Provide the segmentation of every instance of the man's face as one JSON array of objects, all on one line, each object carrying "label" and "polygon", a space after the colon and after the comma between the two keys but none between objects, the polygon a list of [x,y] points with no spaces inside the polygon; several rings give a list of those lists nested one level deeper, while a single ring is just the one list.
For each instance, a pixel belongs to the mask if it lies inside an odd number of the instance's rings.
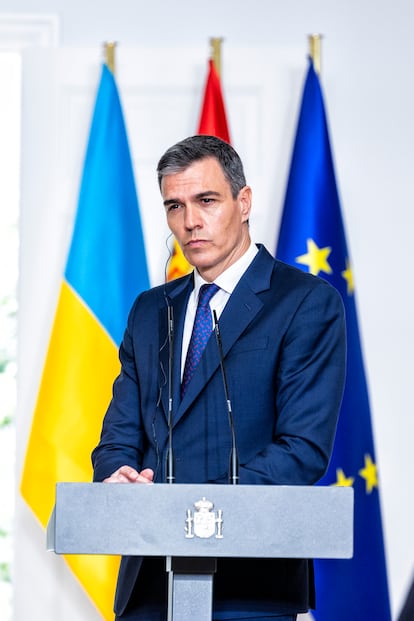
[{"label": "man's face", "polygon": [[251,189],[247,186],[241,189],[237,197],[233,198],[230,187],[217,160],[211,156],[194,163],[182,172],[165,176],[162,181],[161,190],[169,227],[177,240],[188,262],[196,268],[206,281],[211,282],[228,267],[244,254],[250,243],[248,221],[251,205]]}]

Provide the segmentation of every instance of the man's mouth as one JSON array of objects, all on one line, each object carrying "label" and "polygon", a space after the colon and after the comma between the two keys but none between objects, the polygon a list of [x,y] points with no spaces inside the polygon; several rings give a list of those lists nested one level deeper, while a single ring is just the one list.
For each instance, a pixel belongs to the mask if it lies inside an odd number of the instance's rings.
[{"label": "man's mouth", "polygon": [[208,240],[202,239],[191,239],[184,245],[189,248],[197,248],[202,247],[208,243]]}]

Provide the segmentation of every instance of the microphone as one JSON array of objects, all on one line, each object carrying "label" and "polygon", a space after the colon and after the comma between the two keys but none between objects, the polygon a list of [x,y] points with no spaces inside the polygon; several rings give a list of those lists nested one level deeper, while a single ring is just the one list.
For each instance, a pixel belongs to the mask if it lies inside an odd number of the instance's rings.
[{"label": "microphone", "polygon": [[165,295],[168,314],[168,337],[169,351],[168,374],[168,414],[167,418],[168,422],[168,444],[166,456],[166,482],[170,484],[175,483],[175,466],[172,443],[173,413],[172,383],[173,371],[173,355],[174,333],[174,329],[173,308],[167,295]]},{"label": "microphone", "polygon": [[172,236],[171,232],[166,239],[166,244],[169,254],[168,258],[165,264],[164,296],[167,307],[168,317],[168,344],[169,350],[168,373],[168,412],[167,416],[168,426],[168,445],[166,455],[166,465],[165,469],[166,475],[166,482],[170,484],[175,483],[175,464],[172,443],[173,415],[172,380],[173,376],[173,356],[174,334],[174,327],[173,308],[169,297],[166,290],[167,272],[168,264],[173,254],[172,250],[168,243]]},{"label": "microphone", "polygon": [[229,483],[235,485],[239,483],[239,465],[236,442],[235,429],[231,403],[229,396],[228,389],[227,379],[226,375],[221,337],[216,311],[213,309],[214,326],[220,361],[224,391],[228,414],[229,423],[231,434],[231,441],[232,443],[230,455],[229,470]]}]

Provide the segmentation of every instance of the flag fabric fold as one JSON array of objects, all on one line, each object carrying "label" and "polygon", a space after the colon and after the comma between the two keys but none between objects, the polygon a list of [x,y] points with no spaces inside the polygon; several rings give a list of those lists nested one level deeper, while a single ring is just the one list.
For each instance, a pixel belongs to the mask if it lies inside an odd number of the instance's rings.
[{"label": "flag fabric fold", "polygon": [[[208,69],[198,127],[197,134],[212,135],[217,137],[229,143],[231,142],[220,78],[217,71],[213,60],[209,58],[208,65]],[[193,268],[187,261],[183,254],[181,249],[176,240],[174,240],[172,256],[169,265],[167,276],[167,280],[171,280],[189,273]]]},{"label": "flag fabric fold", "polygon": [[[98,442],[103,416],[110,400],[112,384],[119,371],[118,350],[129,310],[136,295],[149,287],[149,282],[139,208],[123,112],[114,76],[104,64],[99,84],[86,154],[72,239],[59,297],[30,433],[21,482],[21,494],[44,527],[47,523],[54,504],[56,481],[92,481],[91,451]],[[116,556],[66,556],[67,562],[104,618],[113,619],[112,611],[116,577],[119,561]]]},{"label": "flag fabric fold", "polygon": [[205,135],[213,135],[231,144],[229,128],[227,120],[223,95],[220,78],[213,60],[209,58],[208,65],[208,73],[204,91],[203,101],[199,121],[198,129],[197,133]]},{"label": "flag fabric fold", "polygon": [[350,560],[316,560],[315,567],[317,605],[312,614],[317,621],[364,621],[368,619],[387,621],[391,619],[379,494],[379,479],[374,447],[369,401],[359,334],[352,269],[348,252],[336,183],[323,97],[319,80],[310,61],[304,88],[280,228],[276,254],[277,258],[327,280],[340,291],[344,303],[347,325],[347,377],[332,458],[327,472],[320,484],[350,486],[354,488],[355,501],[354,518],[354,557]]}]

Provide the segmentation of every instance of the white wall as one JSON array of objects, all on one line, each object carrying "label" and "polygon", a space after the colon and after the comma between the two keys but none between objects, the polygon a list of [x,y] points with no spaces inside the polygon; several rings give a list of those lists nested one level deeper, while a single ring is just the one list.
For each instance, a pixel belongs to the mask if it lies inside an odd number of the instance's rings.
[{"label": "white wall", "polygon": [[[414,548],[411,537],[414,520],[414,502],[412,488],[411,440],[414,435],[414,419],[412,415],[411,374],[414,366],[411,357],[414,339],[411,263],[411,232],[413,228],[413,200],[414,88],[412,74],[414,47],[412,32],[414,5],[408,0],[349,0],[342,2],[331,0],[255,0],[211,0],[207,3],[187,0],[166,3],[161,0],[110,0],[1,0],[0,13],[57,13],[60,23],[60,44],[68,46],[93,45],[112,38],[123,45],[158,46],[162,48],[206,45],[210,36],[223,36],[225,49],[250,46],[256,48],[282,45],[307,48],[306,35],[311,32],[324,33],[322,73],[338,182],[356,282],[358,308],[371,400],[378,463],[380,468],[381,491],[393,612],[398,613],[414,568]],[[285,184],[285,171],[274,173],[278,183]]]}]

